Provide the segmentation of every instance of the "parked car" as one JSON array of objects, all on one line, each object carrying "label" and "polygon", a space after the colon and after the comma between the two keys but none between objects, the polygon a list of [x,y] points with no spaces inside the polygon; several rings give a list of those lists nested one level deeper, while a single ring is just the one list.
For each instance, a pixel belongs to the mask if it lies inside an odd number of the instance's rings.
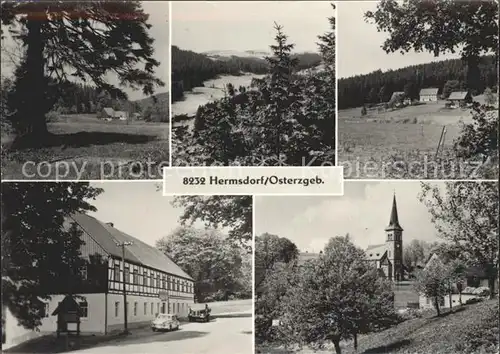
[{"label": "parked car", "polygon": [[151,325],[152,331],[178,330],[180,327],[180,322],[177,317],[176,315],[170,314],[158,314],[156,318],[153,320]]},{"label": "parked car", "polygon": [[210,314],[211,310],[206,304],[204,305],[196,305],[192,307],[189,308],[188,318],[189,322],[193,322],[197,321],[208,322],[210,321]]}]

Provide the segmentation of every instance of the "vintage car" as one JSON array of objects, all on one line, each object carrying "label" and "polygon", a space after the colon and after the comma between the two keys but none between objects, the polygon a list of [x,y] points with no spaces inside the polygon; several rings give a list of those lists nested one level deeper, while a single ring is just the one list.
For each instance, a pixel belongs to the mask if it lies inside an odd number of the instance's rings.
[{"label": "vintage car", "polygon": [[176,315],[170,314],[158,314],[156,318],[152,321],[151,325],[152,331],[176,330],[180,328],[180,322],[177,317]]},{"label": "vintage car", "polygon": [[210,321],[210,315],[211,309],[206,304],[204,305],[195,305],[189,308],[188,318],[189,322],[193,322],[197,321],[208,322]]}]

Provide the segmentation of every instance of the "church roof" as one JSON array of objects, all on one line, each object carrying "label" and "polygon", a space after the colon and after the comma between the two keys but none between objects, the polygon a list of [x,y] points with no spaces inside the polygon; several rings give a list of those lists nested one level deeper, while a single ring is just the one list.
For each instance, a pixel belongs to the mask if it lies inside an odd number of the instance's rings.
[{"label": "church roof", "polygon": [[366,258],[366,260],[380,260],[384,255],[387,251],[387,247],[386,244],[380,244],[382,245],[377,245],[369,246],[365,252]]},{"label": "church roof", "polygon": [[402,231],[404,231],[403,230],[399,223],[397,207],[396,199],[395,194],[393,198],[393,203],[391,212],[389,225],[386,227],[385,231],[397,230]]}]

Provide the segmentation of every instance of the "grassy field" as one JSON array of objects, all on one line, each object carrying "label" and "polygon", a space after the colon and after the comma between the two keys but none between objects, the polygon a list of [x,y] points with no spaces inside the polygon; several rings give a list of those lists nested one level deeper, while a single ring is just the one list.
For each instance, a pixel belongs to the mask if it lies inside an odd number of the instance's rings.
[{"label": "grassy field", "polygon": [[[342,354],[361,353],[384,353],[417,354],[437,353],[441,354],[498,353],[498,298],[481,303],[455,308],[453,312],[444,314],[440,317],[436,317],[434,312],[427,313],[422,317],[405,321],[396,326],[381,332],[360,336],[358,340],[358,348],[356,352],[351,342],[341,343]],[[270,354],[298,353],[302,354],[311,353],[323,354],[335,352],[331,346],[319,351],[314,351],[310,349],[296,350],[262,347],[257,349],[255,353]]]},{"label": "grassy field", "polygon": [[229,313],[252,312],[252,299],[246,299],[244,300],[233,300],[225,302],[212,302],[208,304],[211,309],[211,314],[214,315]]},{"label": "grassy field", "polygon": [[116,121],[106,122],[89,115],[72,115],[60,117],[48,123],[49,132],[53,134],[51,141],[46,146],[39,148],[20,148],[4,151],[4,145],[9,143],[12,137],[2,131],[2,179],[130,179],[159,178],[161,172],[158,163],[168,166],[169,156],[169,123],[150,123],[139,121]]},{"label": "grassy field", "polygon": [[[427,161],[439,161],[440,157],[449,155],[454,141],[460,134],[462,123],[469,123],[473,120],[469,109],[445,109],[443,101],[402,108],[393,111],[379,112],[375,109],[369,110],[366,116],[361,116],[361,108],[340,110],[338,115],[339,153],[339,164],[344,165],[345,178],[441,178],[445,176],[432,174],[440,171],[427,170],[428,177],[424,175],[423,164]],[[447,127],[443,146],[436,158],[436,152],[443,127]]]}]

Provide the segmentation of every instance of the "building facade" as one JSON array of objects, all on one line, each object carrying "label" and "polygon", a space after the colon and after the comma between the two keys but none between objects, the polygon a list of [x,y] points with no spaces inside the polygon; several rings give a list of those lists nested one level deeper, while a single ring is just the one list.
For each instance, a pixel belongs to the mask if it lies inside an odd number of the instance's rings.
[{"label": "building facade", "polygon": [[426,89],[421,89],[419,94],[420,98],[420,102],[437,102],[438,100],[438,93],[439,89],[437,88],[424,88]]},{"label": "building facade", "polygon": [[[171,313],[182,317],[187,316],[189,307],[194,303],[194,283],[192,278],[163,253],[155,248],[115,228],[112,223],[104,223],[86,214],[74,214],[65,221],[65,227],[76,226],[84,243],[81,248],[81,253],[87,264],[81,269],[80,279],[72,285],[72,293],[81,296],[79,303],[82,310],[81,327],[82,333],[108,334],[107,333],[124,329],[124,303],[123,288],[126,292],[127,322],[130,329],[151,323],[158,313]],[[62,284],[54,284],[54,291],[50,301],[46,302],[45,315],[38,333],[19,326],[15,317],[6,309],[5,314],[6,327],[4,347],[9,347],[42,334],[55,333],[57,326],[57,317],[52,314],[69,290]],[[123,243],[128,244],[122,248]]]},{"label": "building facade", "polygon": [[389,224],[385,229],[386,237],[385,243],[376,245],[369,246],[365,252],[366,260],[379,270],[381,276],[393,281],[403,281],[405,278],[405,272],[403,264],[403,243],[402,239],[403,233],[403,228],[400,226],[396,201],[396,197],[394,195]]}]

